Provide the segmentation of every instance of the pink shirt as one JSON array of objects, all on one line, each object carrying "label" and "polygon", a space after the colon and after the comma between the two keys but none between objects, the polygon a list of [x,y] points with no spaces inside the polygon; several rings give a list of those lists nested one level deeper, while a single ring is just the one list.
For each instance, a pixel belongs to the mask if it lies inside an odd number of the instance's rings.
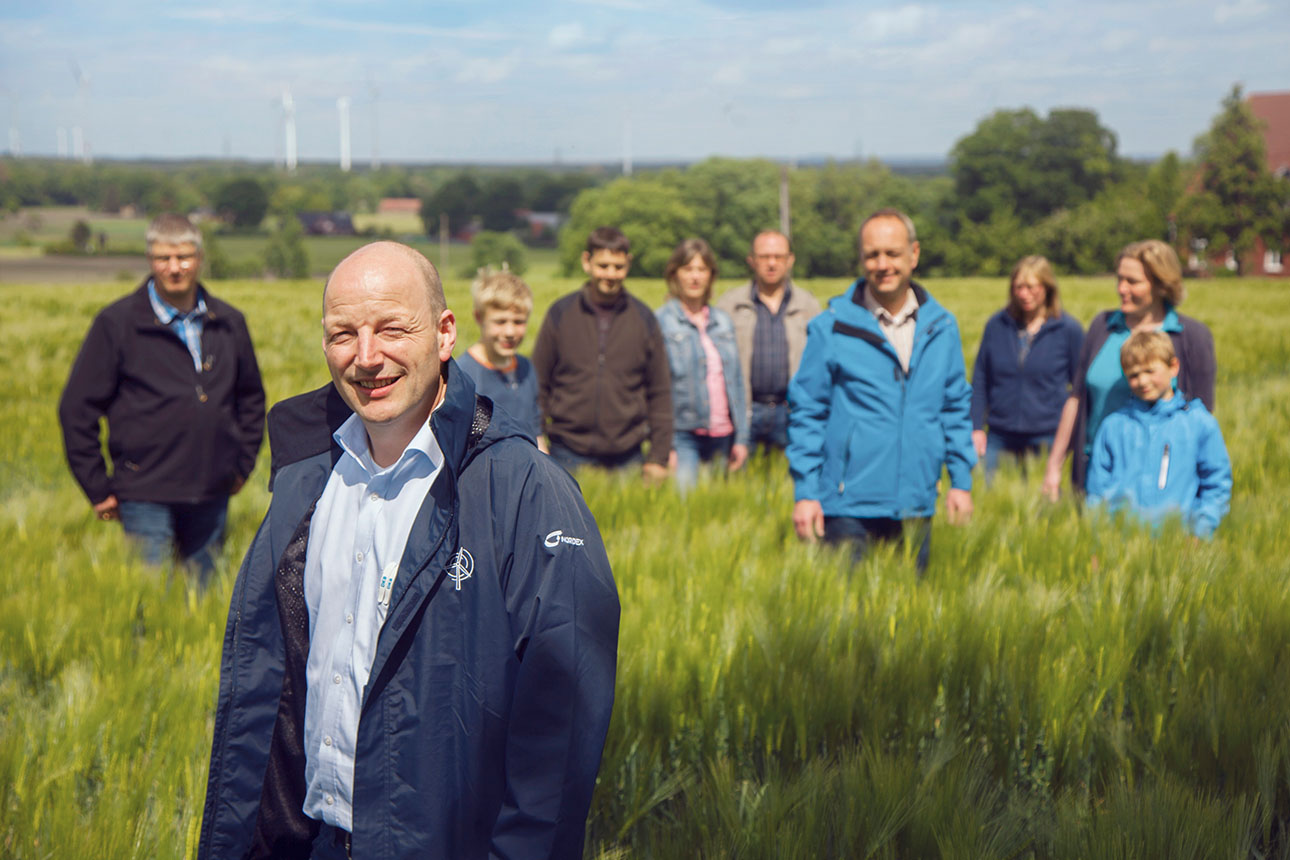
[{"label": "pink shirt", "polygon": [[720,356],[707,331],[709,316],[709,307],[705,305],[699,312],[693,314],[682,306],[688,319],[695,325],[698,330],[706,361],[705,381],[709,397],[710,411],[707,430],[697,429],[696,433],[713,437],[723,437],[733,434],[734,428],[731,420],[722,364]]}]

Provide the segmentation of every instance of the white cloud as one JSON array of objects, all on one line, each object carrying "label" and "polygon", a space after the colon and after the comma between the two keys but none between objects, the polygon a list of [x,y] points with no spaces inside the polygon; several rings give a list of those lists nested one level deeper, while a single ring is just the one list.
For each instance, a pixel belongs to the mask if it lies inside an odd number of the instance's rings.
[{"label": "white cloud", "polygon": [[1269,10],[1268,4],[1262,0],[1236,0],[1236,2],[1219,4],[1214,10],[1214,20],[1218,25],[1261,17]]},{"label": "white cloud", "polygon": [[862,31],[867,38],[874,41],[886,41],[914,36],[927,32],[934,16],[930,10],[920,5],[910,4],[892,9],[873,12],[865,17]]},{"label": "white cloud", "polygon": [[585,43],[587,39],[586,30],[579,21],[553,26],[548,35],[548,46],[557,51],[565,51]]},{"label": "white cloud", "polygon": [[714,83],[726,85],[738,85],[744,83],[746,79],[746,74],[743,65],[739,63],[728,63],[719,67],[714,73],[712,79]]},{"label": "white cloud", "polygon": [[514,56],[502,58],[472,58],[465,61],[459,68],[455,77],[458,82],[465,83],[477,83],[489,85],[499,83],[510,77],[518,65],[518,60]]}]

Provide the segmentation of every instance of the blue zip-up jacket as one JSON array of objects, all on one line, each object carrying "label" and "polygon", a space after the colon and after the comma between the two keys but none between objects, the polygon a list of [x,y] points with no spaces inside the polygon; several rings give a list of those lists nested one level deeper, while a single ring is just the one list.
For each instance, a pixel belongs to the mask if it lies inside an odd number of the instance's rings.
[{"label": "blue zip-up jacket", "polygon": [[1103,421],[1093,444],[1087,482],[1088,501],[1105,503],[1111,510],[1129,509],[1154,524],[1173,514],[1181,514],[1185,525],[1197,536],[1208,539],[1229,509],[1232,484],[1231,464],[1218,422],[1199,399],[1186,399],[1177,391],[1171,399],[1147,403],[1135,397]]},{"label": "blue zip-up jacket", "polygon": [[[446,461],[415,521],[402,559],[363,701],[357,737],[352,855],[364,858],[581,858],[586,817],[612,707],[619,609],[616,591],[599,532],[572,478],[534,446],[514,420],[477,395],[471,379],[449,360],[445,400],[430,419]],[[301,813],[305,791],[303,729],[309,621],[303,594],[303,571],[310,519],[339,452],[330,435],[350,412],[331,385],[277,404],[269,418],[273,465],[271,505],[237,576],[225,636],[209,778],[198,854],[200,858],[307,857],[319,824]]]},{"label": "blue zip-up jacket", "polygon": [[864,282],[861,278],[811,321],[801,365],[789,385],[789,443],[787,452],[797,500],[819,500],[825,516],[907,518],[933,515],[942,465],[948,468],[952,488],[970,490],[975,454],[971,439],[970,398],[960,336],[955,318],[918,284],[911,285],[919,306],[908,374],[871,312],[862,305]]},{"label": "blue zip-up jacket", "polygon": [[[706,358],[697,327],[691,322],[679,300],[672,298],[656,312],[669,360],[674,431],[688,432],[709,427],[710,404],[706,378]],[[715,347],[721,360],[724,384],[734,431],[734,444],[747,445],[749,440],[749,420],[733,322],[727,313],[710,305],[707,332]]]},{"label": "blue zip-up jacket", "polygon": [[1046,319],[1035,334],[1024,362],[1020,358],[1020,327],[1017,320],[1004,309],[993,315],[986,324],[976,358],[972,378],[971,418],[974,431],[983,429],[1030,436],[1054,434],[1078,367],[1083,330],[1079,322],[1067,313]]}]

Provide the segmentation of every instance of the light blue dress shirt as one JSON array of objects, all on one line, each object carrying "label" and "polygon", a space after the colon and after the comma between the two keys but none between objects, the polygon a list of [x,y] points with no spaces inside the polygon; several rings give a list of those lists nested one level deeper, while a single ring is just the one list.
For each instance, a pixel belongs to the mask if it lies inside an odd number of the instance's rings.
[{"label": "light blue dress shirt", "polygon": [[187,347],[197,372],[201,374],[203,364],[201,340],[204,328],[204,319],[207,313],[207,307],[200,289],[193,310],[183,314],[161,298],[156,289],[154,280],[150,278],[147,285],[149,298],[154,314],[159,321],[168,326]]},{"label": "light blue dress shirt", "polygon": [[334,466],[311,520],[303,584],[310,622],[310,648],[306,668],[307,687],[304,743],[307,792],[302,811],[310,817],[352,833],[352,805],[355,752],[362,697],[369,676],[393,585],[413,522],[445,459],[428,424],[424,424],[394,465],[381,469],[371,459],[365,427],[354,414],[333,434],[343,453]]}]

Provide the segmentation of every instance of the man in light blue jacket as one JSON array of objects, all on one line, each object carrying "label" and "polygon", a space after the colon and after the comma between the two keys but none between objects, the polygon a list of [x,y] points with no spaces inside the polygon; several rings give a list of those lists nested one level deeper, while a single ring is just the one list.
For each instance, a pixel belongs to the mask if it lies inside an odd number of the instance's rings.
[{"label": "man in light blue jacket", "polygon": [[851,544],[857,562],[873,540],[899,540],[908,528],[911,545],[916,543],[918,570],[925,570],[930,547],[930,519],[934,512],[942,467],[949,469],[946,509],[951,523],[965,522],[972,514],[971,470],[976,458],[971,439],[970,398],[956,318],[911,279],[920,254],[913,223],[904,213],[886,208],[871,215],[861,226],[859,241],[864,275],[811,322],[801,364],[789,387],[790,412],[788,457],[795,486],[794,527],[803,540]]}]

